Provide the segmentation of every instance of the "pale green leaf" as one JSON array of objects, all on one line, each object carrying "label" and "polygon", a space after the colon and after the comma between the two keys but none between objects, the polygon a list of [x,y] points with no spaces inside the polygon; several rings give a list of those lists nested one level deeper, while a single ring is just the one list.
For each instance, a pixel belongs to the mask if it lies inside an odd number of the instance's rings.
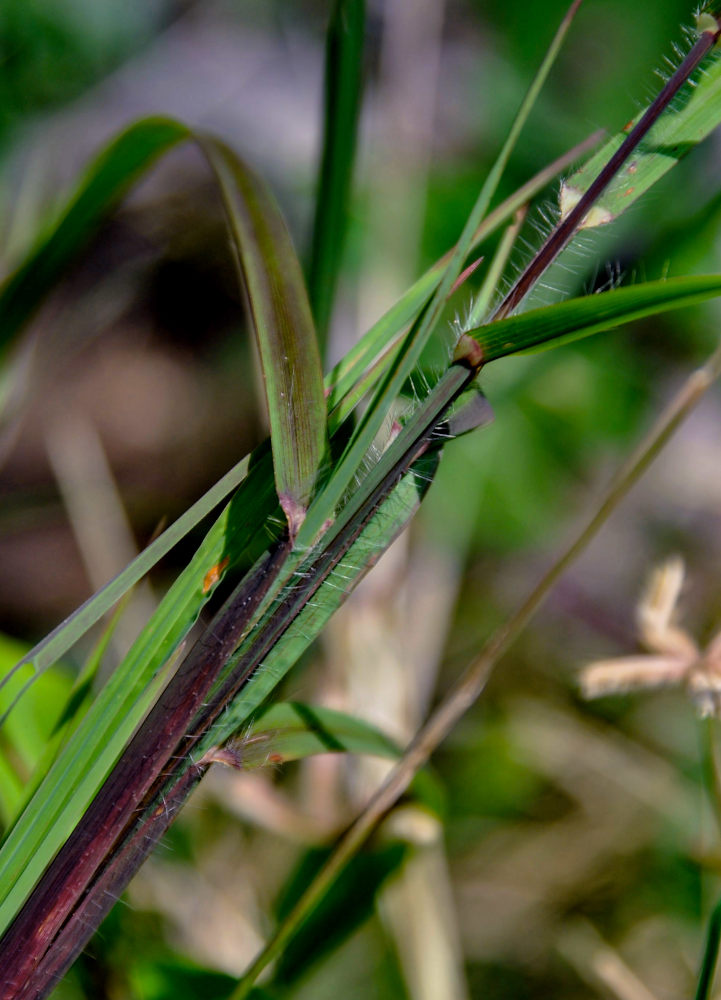
[{"label": "pale green leaf", "polygon": [[[641,141],[632,156],[619,171],[587,215],[583,227],[589,228],[610,222],[619,216],[700,142],[710,134],[721,121],[721,50],[717,47],[712,52],[693,80],[688,83],[677,103],[666,110]],[[645,113],[645,108],[562,184],[560,196],[561,218],[565,217],[578,202],[605,164],[620,147],[633,127]]]}]

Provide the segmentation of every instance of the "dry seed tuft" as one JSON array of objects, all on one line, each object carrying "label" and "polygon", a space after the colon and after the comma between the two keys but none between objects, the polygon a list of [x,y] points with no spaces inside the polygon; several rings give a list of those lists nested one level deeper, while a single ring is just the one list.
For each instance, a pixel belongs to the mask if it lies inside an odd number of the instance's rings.
[{"label": "dry seed tuft", "polygon": [[721,716],[721,632],[717,633],[703,651],[691,635],[674,621],[684,578],[684,566],[680,557],[674,557],[663,564],[652,573],[637,610],[639,637],[649,653],[598,661],[587,666],[579,676],[583,696],[590,699],[612,694],[677,686],[684,686],[700,716]]}]

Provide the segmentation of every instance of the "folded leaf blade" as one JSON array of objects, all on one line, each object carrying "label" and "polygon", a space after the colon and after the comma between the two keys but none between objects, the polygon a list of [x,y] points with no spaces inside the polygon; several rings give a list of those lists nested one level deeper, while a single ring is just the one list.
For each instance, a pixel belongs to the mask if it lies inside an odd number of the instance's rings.
[{"label": "folded leaf blade", "polygon": [[258,345],[267,400],[276,485],[279,499],[288,520],[290,535],[294,538],[303,520],[326,449],[326,410],[321,363],[311,312],[299,262],[277,205],[264,183],[223,143],[204,136],[200,142],[218,181],[225,206],[237,259],[248,301],[250,317]]}]

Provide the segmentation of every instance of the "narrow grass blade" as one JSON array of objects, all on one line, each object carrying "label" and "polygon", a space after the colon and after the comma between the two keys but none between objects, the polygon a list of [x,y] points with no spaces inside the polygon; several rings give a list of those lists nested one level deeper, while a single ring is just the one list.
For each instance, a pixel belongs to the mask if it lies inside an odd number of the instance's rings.
[{"label": "narrow grass blade", "polygon": [[[253,309],[266,343],[274,309],[285,329],[261,351],[266,366],[270,364],[272,410],[283,431],[275,468],[278,491],[286,497],[286,506],[297,519],[312,487],[325,447],[325,404],[313,331],[299,267],[285,230],[270,196],[231,153],[211,139],[203,139],[203,146],[217,172],[232,227],[238,241],[239,195],[235,188],[242,178],[252,193],[253,205],[247,208],[254,225],[263,227],[265,260],[258,256],[252,269],[252,249],[239,247],[258,284],[262,284],[262,266],[275,267],[275,273],[267,275],[268,302],[257,302],[263,292],[252,292]],[[0,338],[16,333],[31,316],[32,308],[53,286],[104,219],[146,168],[175,143],[193,136],[185,126],[167,119],[147,119],[133,126],[115,140],[92,163],[53,230],[46,235],[0,293]],[[118,575],[40,642],[0,682],[0,686],[27,663],[32,663],[37,675],[58,659],[179,541],[244,479],[250,461],[246,457]],[[297,450],[291,446],[296,429],[300,445]]]},{"label": "narrow grass blade", "polygon": [[365,0],[335,0],[326,37],[325,100],[324,133],[316,203],[308,281],[310,300],[321,342],[325,341],[340,267],[347,222],[347,210],[353,170],[362,87],[365,16]]},{"label": "narrow grass blade", "polygon": [[345,452],[335,467],[329,480],[309,512],[298,540],[299,546],[312,545],[321,529],[335,513],[336,508],[369,450],[401,388],[419,360],[422,351],[439,319],[448,294],[460,272],[464,261],[471,248],[475,234],[488,209],[511,153],[556,57],[581,0],[574,0],[561,24],[523,101],[499,155],[487,177],[431,300],[405,338],[393,365],[378,387]]},{"label": "narrow grass blade", "polygon": [[[0,347],[9,344],[96,232],[103,220],[116,208],[119,201],[160,156],[180,142],[193,137],[189,129],[181,123],[165,118],[150,118],[138,122],[119,135],[92,161],[55,225],[39,238],[34,249],[0,290]],[[246,457],[118,575],[40,642],[0,680],[0,686],[27,663],[32,663],[37,675],[57,660],[175,545],[243,480],[249,465]],[[296,494],[309,494],[325,445],[325,405],[319,372],[320,368],[311,334],[312,328],[307,307],[298,328],[306,334],[302,350],[289,355],[294,363],[301,357],[313,359],[311,364],[293,369],[292,362],[285,365],[289,385],[286,412],[300,412],[300,426],[311,425],[308,433],[300,433],[300,440],[309,442],[309,448],[301,448],[297,464],[296,457],[286,446],[278,482],[279,492],[287,491],[287,505],[292,508]],[[286,245],[280,252],[278,265],[287,268],[287,290],[301,305],[297,311],[302,314],[305,295],[297,261],[290,262]],[[228,173],[243,169],[218,150],[215,161],[225,160],[226,203],[230,211],[235,197],[228,189]],[[214,141],[204,140],[206,153]],[[27,680],[24,689],[33,682],[33,674]]]},{"label": "narrow grass blade", "polygon": [[0,679],[0,689],[19,670],[26,664],[32,664],[33,672],[11,703],[6,706],[0,720],[0,727],[11,708],[33,680],[61,657],[107,612],[184,537],[243,481],[247,474],[250,460],[246,456],[143,551],[119,574],[37,644]]},{"label": "narrow grass blade", "polygon": [[238,263],[247,295],[251,320],[258,344],[268,407],[276,484],[280,502],[288,520],[290,535],[294,539],[304,518],[326,450],[326,407],[318,346],[302,273],[285,224],[274,200],[264,183],[222,142],[203,136],[199,141],[217,178],[225,206]]},{"label": "narrow grass blade", "polygon": [[534,310],[470,330],[470,334],[480,347],[484,363],[512,354],[528,350],[555,347],[635,320],[685,306],[695,305],[721,294],[721,274],[656,281],[576,298],[555,305]]},{"label": "narrow grass blade", "polygon": [[527,213],[525,206],[516,212],[512,223],[506,230],[502,236],[481,288],[473,303],[467,325],[474,326],[480,323],[488,310],[501,278]]},{"label": "narrow grass blade", "polygon": [[[669,107],[640,142],[631,158],[617,174],[595,204],[581,225],[586,228],[611,222],[631,205],[721,123],[721,51],[714,49],[693,80],[685,95],[686,99],[681,107]],[[645,114],[645,109],[629,123],[563,183],[560,198],[562,219],[575,206],[606,163],[622,145],[631,130]]]}]

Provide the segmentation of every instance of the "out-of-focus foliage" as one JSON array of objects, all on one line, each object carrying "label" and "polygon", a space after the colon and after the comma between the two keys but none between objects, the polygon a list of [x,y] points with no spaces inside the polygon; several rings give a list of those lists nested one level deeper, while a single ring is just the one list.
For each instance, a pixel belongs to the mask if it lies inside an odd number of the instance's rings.
[{"label": "out-of-focus foliage", "polygon": [[152,40],[173,6],[163,0],[153,0],[140,4],[126,4],[116,0],[102,0],[98,3],[86,3],[81,0],[7,0],[0,11],[0,36],[2,40],[3,56],[0,76],[0,147],[12,141],[12,129],[23,127],[34,114],[42,114],[79,96]]}]

